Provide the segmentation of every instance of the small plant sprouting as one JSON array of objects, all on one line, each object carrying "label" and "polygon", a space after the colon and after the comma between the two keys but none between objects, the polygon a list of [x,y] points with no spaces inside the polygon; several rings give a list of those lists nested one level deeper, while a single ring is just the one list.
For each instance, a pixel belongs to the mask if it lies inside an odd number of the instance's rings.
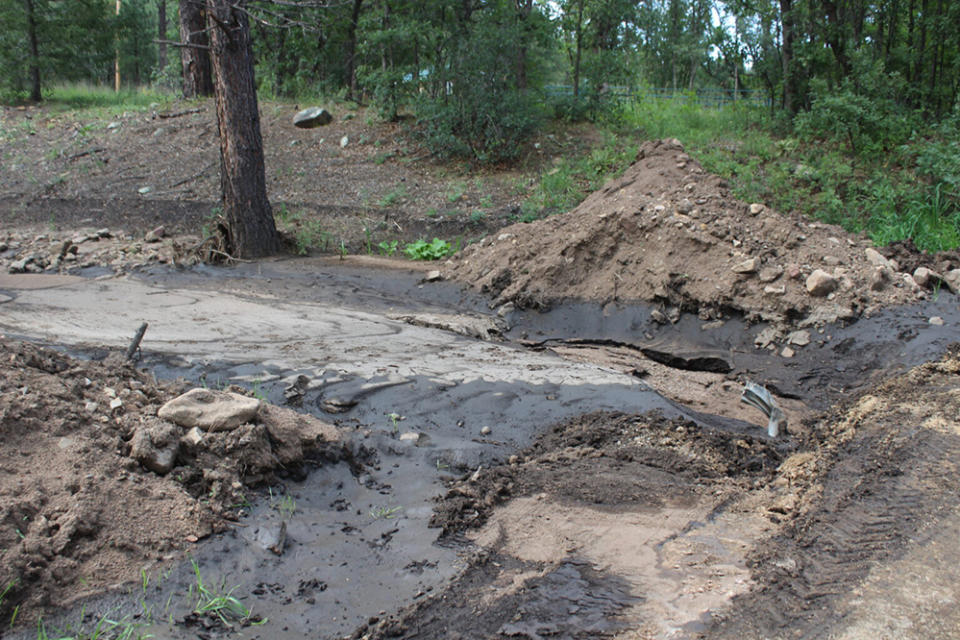
[{"label": "small plant sprouting", "polygon": [[280,501],[277,507],[277,509],[281,516],[281,520],[290,520],[296,511],[296,502],[292,495],[286,494]]},{"label": "small plant sprouting", "polygon": [[348,254],[347,248],[343,239],[341,238],[338,250],[339,255],[341,262]]},{"label": "small plant sprouting", "polygon": [[[196,561],[191,558],[191,563],[194,571],[196,592],[198,599],[193,612],[200,615],[214,615],[226,626],[231,627],[231,620],[244,624],[254,622],[264,623],[266,620],[255,620],[250,609],[237,598],[232,595],[236,587],[225,590],[225,580],[218,587],[212,589],[205,584]],[[191,585],[191,593],[195,586]]]},{"label": "small plant sprouting", "polygon": [[394,412],[388,413],[388,417],[390,420],[392,425],[393,433],[396,434],[399,430],[399,421],[403,419],[401,415]]},{"label": "small plant sprouting", "polygon": [[372,233],[368,227],[364,227],[365,242],[366,250],[367,255],[373,255],[372,244]]},{"label": "small plant sprouting", "polygon": [[391,241],[382,241],[377,245],[380,255],[385,256],[393,256],[397,251],[399,242],[396,239]]},{"label": "small plant sprouting", "polygon": [[395,517],[398,512],[402,510],[402,506],[389,507],[385,506],[376,506],[369,513],[370,517],[375,520],[382,519],[391,519]]},{"label": "small plant sprouting", "polygon": [[267,402],[267,393],[263,390],[262,386],[262,382],[259,377],[253,380],[251,391],[254,397],[263,402]]}]

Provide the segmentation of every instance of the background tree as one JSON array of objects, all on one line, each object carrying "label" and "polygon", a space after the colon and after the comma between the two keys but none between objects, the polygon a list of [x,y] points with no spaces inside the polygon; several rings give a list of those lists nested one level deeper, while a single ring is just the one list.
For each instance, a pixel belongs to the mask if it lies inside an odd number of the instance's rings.
[{"label": "background tree", "polygon": [[179,0],[179,11],[180,38],[183,45],[180,48],[183,73],[183,95],[187,98],[213,95],[213,85],[206,14],[205,0]]},{"label": "background tree", "polygon": [[213,73],[220,144],[220,171],[223,214],[227,221],[227,252],[237,258],[252,258],[275,254],[279,249],[279,241],[270,204],[267,198],[263,147],[255,85],[253,53],[248,19],[243,0],[206,0],[206,10],[210,36],[210,56]]}]

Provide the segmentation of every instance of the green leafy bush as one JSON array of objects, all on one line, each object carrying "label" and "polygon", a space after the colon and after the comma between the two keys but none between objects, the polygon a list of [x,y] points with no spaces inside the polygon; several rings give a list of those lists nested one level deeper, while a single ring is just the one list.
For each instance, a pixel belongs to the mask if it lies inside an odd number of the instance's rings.
[{"label": "green leafy bush", "polygon": [[413,260],[437,260],[442,259],[456,252],[456,248],[452,246],[448,242],[435,237],[431,242],[420,239],[415,242],[407,244],[403,249],[403,253],[409,258]]}]

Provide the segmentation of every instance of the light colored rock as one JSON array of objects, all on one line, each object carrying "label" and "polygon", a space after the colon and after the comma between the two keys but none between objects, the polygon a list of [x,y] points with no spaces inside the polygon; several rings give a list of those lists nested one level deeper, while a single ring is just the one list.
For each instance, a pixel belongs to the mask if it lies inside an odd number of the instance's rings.
[{"label": "light colored rock", "polygon": [[442,279],[442,273],[438,270],[432,270],[427,272],[424,278],[424,282],[433,282],[438,281]]},{"label": "light colored rock", "polygon": [[786,287],[783,285],[776,286],[774,285],[768,285],[764,287],[764,294],[771,295],[784,295],[786,292]]},{"label": "light colored rock", "polygon": [[111,410],[115,410],[121,408],[123,405],[123,401],[119,398],[113,398],[109,405]]},{"label": "light colored rock", "polygon": [[758,275],[760,282],[767,283],[775,281],[784,273],[784,269],[778,265],[770,265],[761,269]]},{"label": "light colored rock", "polygon": [[960,293],[960,269],[954,269],[947,272],[943,275],[943,280],[952,293],[956,294]]},{"label": "light colored rock", "polygon": [[202,443],[204,432],[197,427],[192,427],[181,439],[181,441],[186,444],[195,447]]},{"label": "light colored rock", "polygon": [[780,355],[784,358],[792,358],[795,354],[795,350],[788,346],[783,348]]},{"label": "light colored rock", "polygon": [[420,434],[415,432],[405,432],[399,435],[399,441],[407,441],[416,444],[420,438]]},{"label": "light colored rock", "polygon": [[732,269],[733,273],[748,274],[756,272],[760,265],[760,259],[755,256],[733,266]]},{"label": "light colored rock", "polygon": [[777,341],[781,335],[779,331],[774,326],[768,326],[761,331],[754,340],[755,344],[758,348],[766,348]]},{"label": "light colored rock", "polygon": [[159,409],[158,416],[184,427],[198,427],[207,431],[221,431],[233,429],[254,419],[260,410],[261,402],[255,398],[251,398],[234,393],[201,388],[197,388],[169,401]]},{"label": "light colored rock", "polygon": [[932,288],[938,286],[943,281],[943,277],[938,273],[926,267],[919,267],[913,272],[913,277],[917,284],[925,288]]},{"label": "light colored rock", "polygon": [[492,430],[489,426],[483,426],[480,431],[480,434],[485,436],[490,434]]},{"label": "light colored rock", "polygon": [[852,320],[857,318],[857,314],[850,308],[836,304],[826,304],[815,309],[803,320],[798,323],[799,328],[804,328],[824,325],[834,323],[843,320]]},{"label": "light colored rock", "polygon": [[155,420],[146,422],[137,428],[131,440],[130,456],[146,468],[161,475],[168,473],[174,466],[179,447],[180,429],[169,423]]},{"label": "light colored rock", "polygon": [[803,330],[799,330],[788,334],[786,340],[788,344],[796,346],[806,346],[810,344],[811,338],[809,331]]},{"label": "light colored rock", "polygon": [[157,227],[145,234],[144,241],[148,243],[153,243],[160,242],[165,235],[165,227],[161,225]]},{"label": "light colored rock", "polygon": [[349,137],[345,135],[340,140],[340,144],[341,148],[345,148],[348,146],[349,142]]},{"label": "light colored rock", "polygon": [[877,249],[867,247],[864,252],[866,258],[873,266],[892,268],[890,261],[876,250]]},{"label": "light colored rock", "polygon": [[753,203],[749,205],[749,211],[750,215],[756,216],[764,211],[766,205],[759,203]]},{"label": "light colored rock", "polygon": [[298,112],[293,118],[293,124],[298,128],[307,129],[319,127],[329,124],[333,120],[333,116],[326,109],[319,107],[311,107]]},{"label": "light colored rock", "polygon": [[822,257],[823,264],[830,266],[837,266],[843,263],[842,262],[841,259],[835,256],[826,255]]},{"label": "light colored rock", "polygon": [[943,318],[938,316],[930,317],[928,321],[930,325],[939,326],[943,326],[944,322]]},{"label": "light colored rock", "polygon": [[920,285],[914,280],[913,276],[907,273],[903,273],[901,276],[905,286],[908,289],[915,292],[921,290]]},{"label": "light colored rock", "polygon": [[832,275],[822,270],[818,269],[813,271],[806,281],[806,286],[808,293],[813,296],[818,297],[822,297],[826,296],[835,290],[838,284],[836,279]]},{"label": "light colored rock", "polygon": [[88,413],[93,413],[97,411],[99,404],[93,401],[89,401],[85,403],[84,408]]},{"label": "light colored rock", "polygon": [[786,269],[786,274],[788,279],[795,280],[799,280],[802,276],[802,271],[799,265],[795,264],[789,264]]}]

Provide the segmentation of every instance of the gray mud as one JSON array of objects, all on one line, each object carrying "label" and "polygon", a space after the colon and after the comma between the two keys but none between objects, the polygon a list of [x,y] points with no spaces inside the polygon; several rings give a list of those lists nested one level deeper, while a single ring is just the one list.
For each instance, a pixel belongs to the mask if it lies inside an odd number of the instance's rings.
[{"label": "gray mud", "polygon": [[[930,326],[928,316],[954,317],[957,299],[947,294],[923,306],[892,310],[847,326],[812,330],[813,341],[788,361],[753,345],[763,326],[748,326],[735,318],[705,331],[697,317],[685,316],[665,327],[650,320],[653,307],[571,304],[543,313],[514,312],[500,321],[483,300],[451,283],[424,283],[421,272],[375,270],[317,260],[267,262],[230,269],[152,270],[133,280],[78,281],[51,290],[3,289],[0,329],[10,334],[88,351],[97,345],[124,347],[140,321],[150,322],[141,362],[162,377],[182,377],[211,387],[241,383],[278,404],[290,404],[348,430],[354,458],[315,468],[304,481],[290,480],[271,495],[260,496],[231,530],[197,545],[192,555],[206,579],[230,585],[267,622],[237,630],[237,638],[340,638],[372,619],[401,609],[445,585],[463,570],[463,548],[437,545],[438,530],[428,529],[434,498],[443,492],[444,481],[505,460],[556,422],[594,411],[659,412],[725,430],[763,435],[756,425],[691,411],[660,396],[635,377],[564,360],[542,348],[565,341],[616,342],[682,368],[717,370],[749,377],[812,407],[825,407],[838,396],[867,383],[872,372],[931,360],[960,337],[960,326]],[[545,620],[572,598],[578,609],[552,627],[537,626],[533,633],[557,632],[572,637],[614,631],[616,611],[627,604],[624,590],[576,564],[556,568],[524,605]],[[189,561],[132,597],[116,594],[85,605],[89,615],[108,610],[131,615],[149,605],[157,622],[149,631],[159,638],[209,637],[223,630],[194,628],[181,623],[194,604],[187,594],[194,575]],[[479,318],[503,332],[506,342],[490,342],[394,318],[397,313]],[[286,542],[281,556],[271,551],[282,516],[274,498],[282,493],[295,497],[296,509],[285,517]],[[504,621],[490,621],[493,633],[531,634]]]}]

